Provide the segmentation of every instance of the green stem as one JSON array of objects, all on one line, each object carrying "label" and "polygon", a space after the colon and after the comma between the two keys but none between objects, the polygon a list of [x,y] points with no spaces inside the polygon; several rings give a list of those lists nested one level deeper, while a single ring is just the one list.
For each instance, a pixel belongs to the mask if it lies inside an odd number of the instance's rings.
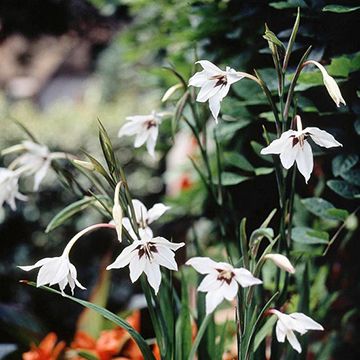
[{"label": "green stem", "polygon": [[205,331],[211,319],[211,314],[208,314],[204,319],[202,322],[197,334],[197,335],[192,346],[190,354],[188,358],[188,360],[192,360],[195,358],[196,352],[201,340],[205,333]]}]

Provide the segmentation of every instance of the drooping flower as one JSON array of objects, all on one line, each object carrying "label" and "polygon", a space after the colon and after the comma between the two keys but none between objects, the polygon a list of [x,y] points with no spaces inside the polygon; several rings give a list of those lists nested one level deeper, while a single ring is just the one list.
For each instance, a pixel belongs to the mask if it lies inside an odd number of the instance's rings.
[{"label": "drooping flower", "polygon": [[300,116],[297,115],[296,120],[297,130],[289,130],[284,132],[279,139],[274,140],[271,144],[261,150],[261,154],[280,154],[280,160],[285,169],[292,167],[295,161],[300,172],[304,177],[307,184],[313,169],[313,155],[311,147],[308,141],[310,137],[317,145],[327,148],[342,146],[332,135],[316,127],[308,127],[303,130]]},{"label": "drooping flower", "polygon": [[123,250],[114,262],[107,267],[107,270],[118,268],[122,268],[129,265],[130,273],[130,278],[133,283],[138,279],[143,272],[146,274],[148,282],[157,295],[161,281],[161,275],[160,266],[163,266],[171,270],[177,271],[178,267],[175,258],[175,251],[186,244],[182,243],[173,243],[162,237],[153,237],[144,231],[140,232],[141,240],[134,240],[134,242]]},{"label": "drooping flower", "polygon": [[8,204],[13,211],[16,210],[16,205],[15,200],[17,199],[22,201],[26,201],[27,197],[19,192],[19,187],[18,183],[20,174],[18,172],[5,168],[0,168],[0,207],[2,207],[5,202]]},{"label": "drooping flower", "polygon": [[318,67],[321,72],[323,79],[324,84],[330,96],[335,103],[337,107],[340,107],[340,103],[341,103],[346,106],[346,103],[334,78],[329,75],[324,66],[319,63],[319,62],[313,60],[309,60],[304,63],[304,65],[311,64],[313,64]]},{"label": "drooping flower", "polygon": [[274,264],[283,270],[293,274],[295,273],[295,269],[288,258],[285,256],[281,254],[268,254],[264,256],[265,261],[266,260],[269,260],[268,259],[274,262]]},{"label": "drooping flower", "polygon": [[236,82],[242,79],[244,76],[240,74],[235,70],[229,67],[224,71],[209,61],[205,60],[201,60],[197,62],[202,66],[203,70],[193,75],[189,81],[189,86],[201,87],[196,100],[199,102],[204,102],[209,101],[210,110],[216,122],[217,122],[218,116],[220,109],[220,104],[223,99],[228,93],[231,85]]},{"label": "drooping flower", "polygon": [[185,264],[192,266],[195,270],[201,274],[206,274],[205,278],[203,279],[198,288],[198,291],[207,292],[206,299],[206,313],[208,314],[212,313],[219,304],[225,299],[230,301],[234,299],[238,293],[239,285],[243,287],[247,287],[260,284],[263,282],[262,281],[253,276],[250,271],[244,268],[235,268],[230,264],[223,262],[216,262],[207,257],[195,257],[188,260]]},{"label": "drooping flower", "polygon": [[62,342],[57,343],[57,336],[55,333],[51,332],[44,337],[38,346],[32,344],[29,351],[22,354],[22,360],[55,360],[59,359],[62,351],[66,345],[65,341],[60,341]]},{"label": "drooping flower", "polygon": [[29,271],[40,267],[36,282],[37,287],[49,284],[50,286],[58,284],[62,294],[64,295],[64,289],[69,283],[72,295],[76,286],[82,289],[85,289],[77,279],[77,271],[74,265],[70,262],[69,255],[71,249],[78,239],[89,232],[102,227],[115,229],[115,225],[111,224],[100,224],[92,225],[82,230],[71,239],[66,246],[61,256],[41,259],[33,265],[27,266],[17,266],[24,271]]},{"label": "drooping flower", "polygon": [[164,115],[163,113],[158,113],[152,110],[152,113],[148,115],[140,115],[130,116],[125,119],[129,121],[123,125],[119,130],[118,137],[127,136],[131,136],[136,135],[134,145],[135,148],[141,147],[142,145],[146,143],[147,150],[150,155],[154,158],[155,153],[154,153],[159,130],[159,126]]},{"label": "drooping flower", "polygon": [[309,330],[325,330],[321,325],[302,313],[285,314],[275,309],[272,309],[268,312],[277,316],[278,320],[276,326],[276,336],[278,341],[282,343],[287,339],[292,347],[299,353],[302,351],[301,346],[294,332],[294,331],[299,332],[302,336]]},{"label": "drooping flower", "polygon": [[33,142],[25,139],[22,143],[3,150],[2,153],[4,155],[16,152],[24,152],[16,158],[9,166],[10,169],[17,169],[23,175],[34,175],[34,185],[33,190],[38,192],[40,185],[47,173],[51,165],[52,160],[69,157],[66,153],[58,152],[51,153],[47,146]]},{"label": "drooping flower", "polygon": [[[133,199],[132,203],[134,210],[136,219],[132,220],[135,220],[138,226],[139,230],[145,232],[149,237],[153,237],[153,233],[149,225],[161,217],[166,211],[171,208],[161,203],[154,204],[153,207],[148,210],[142,202],[136,199]],[[133,229],[129,218],[125,216],[122,220],[123,225],[133,239],[138,239]],[[129,208],[130,215],[131,213]]]},{"label": "drooping flower", "polygon": [[36,268],[40,268],[37,278],[37,287],[39,287],[48,284],[51,286],[57,284],[58,284],[61,291],[64,296],[64,288],[69,284],[72,293],[73,295],[75,286],[77,286],[82,289],[86,289],[80,283],[77,279],[77,271],[74,265],[69,260],[68,254],[64,254],[59,257],[45,258],[40,260],[33,265],[29,266],[19,266],[19,268],[25,271],[29,271]]}]

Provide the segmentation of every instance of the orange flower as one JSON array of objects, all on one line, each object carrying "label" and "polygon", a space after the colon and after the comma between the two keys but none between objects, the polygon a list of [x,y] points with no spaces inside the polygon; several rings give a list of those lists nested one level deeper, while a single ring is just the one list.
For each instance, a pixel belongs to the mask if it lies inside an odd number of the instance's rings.
[{"label": "orange flower", "polygon": [[[87,334],[79,330],[75,335],[75,338],[71,345],[71,349],[76,350],[86,350],[97,356],[101,360],[108,360],[113,359],[113,356],[118,354],[122,356],[116,358],[117,360],[124,359],[139,360],[143,359],[141,353],[136,344],[125,330],[119,327],[111,330],[105,330],[101,332],[100,337],[96,340]],[[138,331],[140,331],[140,312],[136,311],[126,319],[131,326]],[[80,358],[76,358],[73,360],[80,360]]]},{"label": "orange flower", "polygon": [[57,335],[52,332],[47,335],[40,343],[38,347],[32,343],[31,350],[27,352],[23,353],[22,358],[24,360],[57,360],[60,354],[66,345],[64,341],[59,342],[56,346],[57,339]]}]

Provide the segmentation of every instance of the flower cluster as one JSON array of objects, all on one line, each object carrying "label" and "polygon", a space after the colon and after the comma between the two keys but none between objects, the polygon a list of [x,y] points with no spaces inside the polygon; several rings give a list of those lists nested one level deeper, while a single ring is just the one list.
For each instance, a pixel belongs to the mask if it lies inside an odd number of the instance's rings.
[{"label": "flower cluster", "polygon": [[[38,267],[37,286],[58,284],[63,296],[67,284],[73,294],[75,287],[85,289],[77,278],[77,271],[69,257],[70,251],[76,242],[88,232],[101,228],[108,228],[116,231],[118,240],[122,242],[125,236],[127,242],[122,251],[111,264],[107,266],[106,270],[129,268],[130,279],[133,284],[143,275],[153,290],[152,295],[158,295],[163,278],[161,269],[165,268],[172,271],[178,271],[178,264],[175,257],[176,251],[185,246],[185,242],[175,243],[161,236],[155,236],[151,225],[171,208],[161,203],[156,203],[149,209],[140,201],[120,192],[124,180],[117,182],[111,179],[115,188],[112,208],[109,212],[112,216],[111,222],[92,225],[79,232],[67,244],[61,256],[42,259],[30,266],[20,266],[21,270],[29,271]],[[236,301],[242,288],[246,288],[262,284],[261,275],[261,267],[264,261],[269,260],[278,267],[278,275],[281,269],[289,274],[294,274],[296,270],[288,258],[282,254],[265,251],[257,265],[249,267],[244,258],[234,263],[232,258],[225,262],[218,262],[208,257],[193,257],[185,262],[204,277],[198,286],[197,291],[205,293],[206,314],[210,316],[224,300]],[[313,170],[313,157],[311,141],[322,147],[329,148],[342,146],[332,135],[316,127],[303,128],[300,116],[296,115],[293,120],[291,129],[278,133],[278,137],[261,150],[262,155],[272,154],[279,155],[283,167],[288,170],[295,164],[307,183]],[[7,202],[14,210],[16,198],[24,201],[25,197],[18,191],[18,179],[20,175],[34,175],[34,191],[38,189],[50,166],[52,160],[61,157],[58,153],[50,153],[46,147],[32,142],[24,142],[19,146],[7,149],[6,153],[21,151],[25,152],[11,163],[8,169],[0,169],[0,204]],[[203,69],[192,76],[189,81],[189,86],[200,87],[196,100],[203,103],[208,101],[211,115],[218,122],[222,100],[229,93],[231,85],[244,78],[253,80],[261,85],[261,81],[250,74],[239,72],[229,67],[223,70],[206,60],[197,61]],[[149,154],[154,157],[159,128],[164,114],[153,111],[150,115],[129,116],[117,136],[135,136],[134,148],[145,145]],[[301,347],[293,331],[304,334],[309,330],[323,330],[322,326],[302,313],[285,314],[272,308],[268,313],[277,316],[276,335],[279,342],[285,342],[285,337],[296,351],[301,352]],[[335,80],[329,76],[323,66],[313,61],[309,61],[303,65],[312,64],[318,66],[323,76],[325,86],[337,106],[341,103],[345,104]],[[247,294],[253,294],[251,288]]]}]

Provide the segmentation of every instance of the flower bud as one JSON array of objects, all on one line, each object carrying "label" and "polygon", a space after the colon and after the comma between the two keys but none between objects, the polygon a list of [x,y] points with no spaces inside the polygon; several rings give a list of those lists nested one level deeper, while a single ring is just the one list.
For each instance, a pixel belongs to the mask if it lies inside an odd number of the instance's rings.
[{"label": "flower bud", "polygon": [[117,232],[118,239],[121,243],[122,239],[122,222],[123,214],[121,206],[119,202],[119,195],[121,184],[121,180],[116,186],[114,196],[114,203],[112,211],[113,220],[115,225],[116,232]]},{"label": "flower bud", "polygon": [[337,107],[340,107],[340,103],[346,105],[346,103],[341,94],[339,87],[333,77],[330,76],[324,67],[324,66],[319,63],[318,62],[313,60],[309,60],[304,64],[313,64],[318,67],[322,74],[324,84],[329,94],[335,103]]},{"label": "flower bud", "polygon": [[295,272],[295,269],[287,257],[281,254],[268,254],[266,255],[265,255],[264,259],[267,260],[269,259],[274,262],[274,264],[283,270],[284,270],[292,274],[296,273]]},{"label": "flower bud", "polygon": [[94,171],[95,169],[94,165],[90,162],[89,162],[75,159],[74,158],[73,163],[87,170]]}]

